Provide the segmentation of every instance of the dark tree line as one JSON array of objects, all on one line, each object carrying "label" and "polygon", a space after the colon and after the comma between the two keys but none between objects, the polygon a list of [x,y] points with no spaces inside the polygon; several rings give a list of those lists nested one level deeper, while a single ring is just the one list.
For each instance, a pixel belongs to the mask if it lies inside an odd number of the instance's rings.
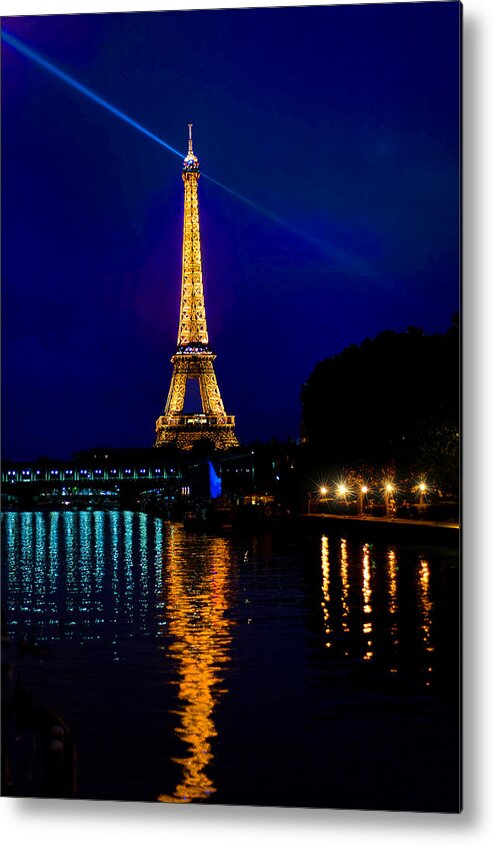
[{"label": "dark tree line", "polygon": [[424,472],[450,493],[456,493],[458,482],[460,398],[460,344],[458,318],[454,317],[448,330],[443,334],[425,334],[421,328],[409,327],[405,332],[384,331],[372,339],[366,339],[359,346],[351,345],[339,353],[317,364],[302,390],[302,438],[311,464],[337,469],[393,467],[404,473]]}]

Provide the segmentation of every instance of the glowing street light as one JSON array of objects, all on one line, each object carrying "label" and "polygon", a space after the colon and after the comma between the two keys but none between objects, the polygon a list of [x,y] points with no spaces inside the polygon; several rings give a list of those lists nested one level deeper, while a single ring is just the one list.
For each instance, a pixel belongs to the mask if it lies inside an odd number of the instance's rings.
[{"label": "glowing street light", "polygon": [[391,509],[390,504],[390,495],[394,492],[395,488],[392,482],[388,481],[384,485],[384,500],[386,513],[386,517],[389,517]]},{"label": "glowing street light", "polygon": [[322,485],[317,488],[317,494],[315,488],[311,491],[309,490],[307,494],[307,513],[311,513],[312,506],[312,502],[322,502],[328,494],[328,488],[324,485]]},{"label": "glowing street light", "polygon": [[427,490],[427,485],[423,479],[416,485],[415,489],[419,495],[419,515],[423,518],[425,511],[425,498]]},{"label": "glowing street light", "polygon": [[345,484],[341,483],[337,485],[337,494],[340,496],[344,496],[348,493],[348,489]]}]

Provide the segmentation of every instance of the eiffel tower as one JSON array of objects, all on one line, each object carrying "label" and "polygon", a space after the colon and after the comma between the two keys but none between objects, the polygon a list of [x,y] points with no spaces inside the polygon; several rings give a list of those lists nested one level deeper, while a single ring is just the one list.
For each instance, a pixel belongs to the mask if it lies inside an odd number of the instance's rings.
[{"label": "eiffel tower", "polygon": [[[213,365],[215,355],[210,348],[207,327],[202,272],[198,199],[199,162],[193,151],[192,140],[192,124],[189,124],[188,152],[183,164],[182,176],[184,184],[184,213],[181,300],[177,350],[172,358],[173,372],[164,414],[156,422],[156,447],[172,444],[183,450],[191,449],[198,441],[206,440],[213,444],[215,449],[224,450],[239,445],[235,432],[235,418],[225,412]],[[198,379],[203,413],[184,414],[184,403],[188,379]]]}]

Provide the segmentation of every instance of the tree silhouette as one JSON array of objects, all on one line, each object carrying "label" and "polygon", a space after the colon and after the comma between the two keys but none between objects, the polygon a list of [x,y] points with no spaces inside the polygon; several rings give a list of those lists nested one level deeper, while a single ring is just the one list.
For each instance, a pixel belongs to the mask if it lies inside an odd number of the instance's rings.
[{"label": "tree silhouette", "polygon": [[352,345],[335,355],[317,364],[302,390],[302,434],[310,460],[332,468],[365,466],[377,468],[391,465],[404,472],[424,472],[449,492],[456,491],[458,482],[459,426],[459,377],[460,373],[459,322],[456,314],[447,333],[427,335],[419,328],[411,326],[404,332],[383,331],[373,339],[365,339],[360,346]]}]

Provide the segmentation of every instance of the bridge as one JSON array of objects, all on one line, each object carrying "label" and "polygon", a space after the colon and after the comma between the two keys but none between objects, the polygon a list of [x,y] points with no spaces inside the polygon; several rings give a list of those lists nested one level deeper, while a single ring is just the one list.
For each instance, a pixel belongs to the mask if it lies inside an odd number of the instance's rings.
[{"label": "bridge", "polygon": [[18,465],[8,468],[2,468],[2,485],[11,486],[17,484],[41,483],[55,485],[66,485],[109,482],[114,483],[119,481],[130,482],[141,482],[150,480],[155,484],[180,477],[180,470],[168,469],[154,466],[108,467],[90,467],[68,466],[64,464],[59,466],[42,467]]},{"label": "bridge", "polygon": [[7,505],[51,504],[55,503],[72,504],[82,501],[123,501],[136,500],[145,493],[158,495],[165,499],[173,499],[185,494],[187,486],[183,484],[182,466],[172,466],[153,452],[150,460],[148,455],[131,458],[113,453],[78,456],[76,460],[60,462],[41,460],[31,463],[5,463],[2,467],[2,502]]},{"label": "bridge", "polygon": [[138,450],[112,450],[80,453],[71,461],[57,461],[42,459],[29,463],[4,462],[1,473],[2,487],[2,503],[7,506],[22,506],[60,504],[66,505],[93,502],[131,503],[154,497],[163,503],[175,502],[192,497],[209,497],[211,481],[208,461],[173,455],[164,455],[163,450],[153,449]]}]

